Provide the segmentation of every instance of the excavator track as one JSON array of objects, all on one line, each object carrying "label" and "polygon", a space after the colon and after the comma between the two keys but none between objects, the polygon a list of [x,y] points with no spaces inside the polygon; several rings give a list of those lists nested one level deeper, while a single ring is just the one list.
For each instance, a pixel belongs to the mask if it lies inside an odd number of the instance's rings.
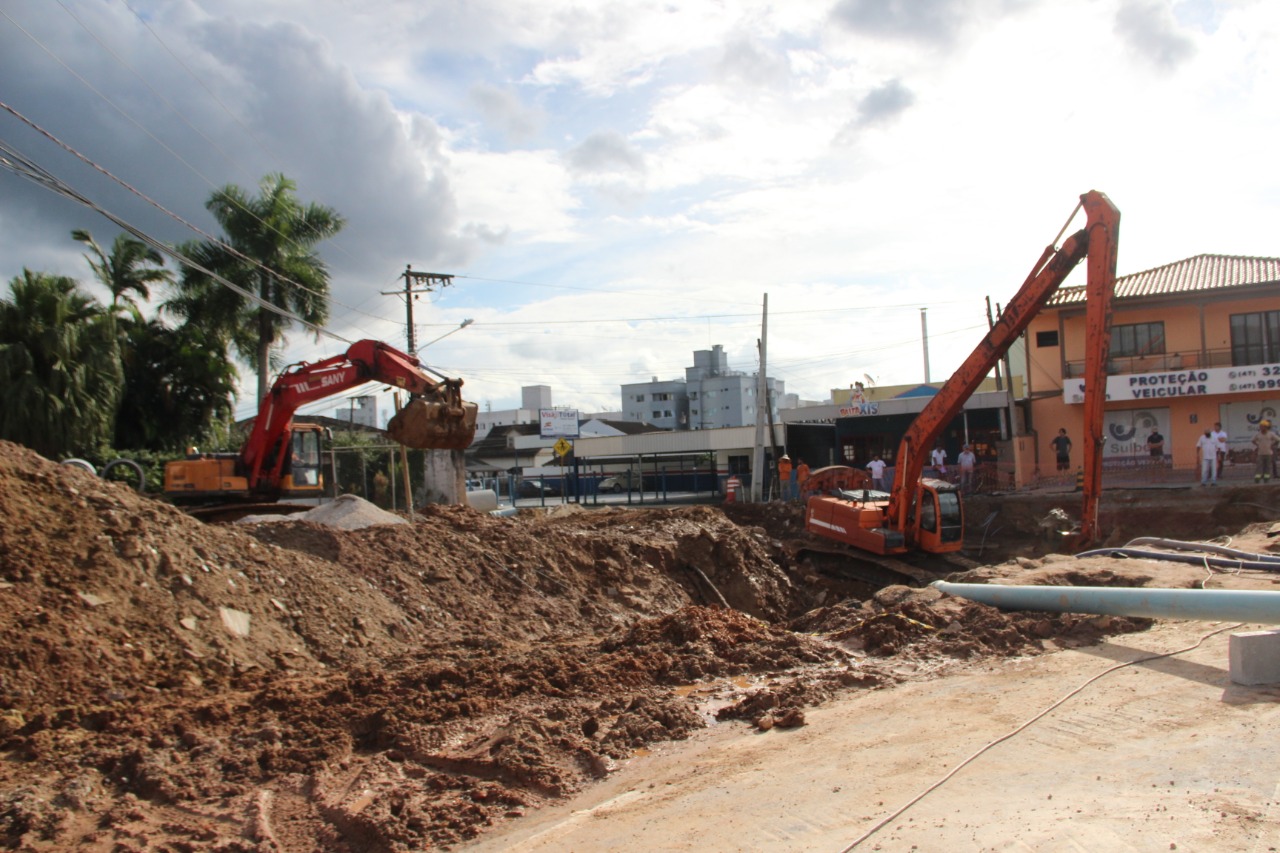
[{"label": "excavator track", "polygon": [[866,552],[836,543],[829,543],[812,539],[797,539],[788,543],[787,551],[796,562],[806,555],[820,555],[842,558],[836,567],[824,561],[815,563],[815,567],[827,574],[835,574],[844,579],[880,586],[899,584],[916,587],[922,587],[956,572],[970,570],[980,564],[956,554],[919,554],[908,560],[889,555],[882,555]]}]

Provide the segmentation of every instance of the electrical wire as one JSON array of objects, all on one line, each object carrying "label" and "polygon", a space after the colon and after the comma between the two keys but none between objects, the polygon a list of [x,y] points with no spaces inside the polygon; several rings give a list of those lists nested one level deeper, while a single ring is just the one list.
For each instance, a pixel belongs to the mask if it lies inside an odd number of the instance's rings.
[{"label": "electrical wire", "polygon": [[1152,655],[1114,665],[1091,677],[1050,705],[1006,734],[988,743],[953,768],[906,803],[878,822],[847,846],[841,849],[838,853],[848,853],[870,838],[885,826],[898,818],[913,806],[938,789],[971,763],[996,746],[1011,739],[1080,693],[1091,684],[1112,673],[1124,668],[1185,653],[1197,648],[1212,636],[1241,627],[1243,622],[1210,631],[1190,646],[1170,652]]},{"label": "electrical wire", "polygon": [[[215,192],[219,188],[212,180],[156,136],[140,122],[72,68],[51,49],[1,9],[0,13],[11,23],[83,85],[185,166]],[[153,94],[174,112],[184,124],[207,142],[229,162],[234,165],[235,161],[214,142],[190,123],[185,116],[135,70],[103,43],[87,25],[59,0],[55,0],[111,57],[141,80]],[[262,225],[296,247],[302,247],[295,240],[258,216],[255,212],[232,200],[236,207]],[[313,291],[299,283],[273,272],[271,273],[280,280],[329,302],[357,313],[365,313],[351,306],[343,305],[328,295]],[[257,264],[254,260],[245,258],[217,239],[209,238],[245,260]],[[348,256],[352,257],[338,241],[330,240],[334,247]],[[366,314],[375,319],[384,318]],[[201,230],[193,229],[207,237]],[[103,170],[110,177],[124,184]]]},{"label": "electrical wire", "polygon": [[5,141],[0,140],[0,166],[49,190],[79,203],[100,214],[147,245],[174,259],[183,265],[202,272],[221,285],[226,287],[264,309],[296,322],[316,333],[350,344],[349,340],[280,307],[241,287],[199,264],[176,249],[153,237],[102,207],[69,186],[52,174],[24,156]]},{"label": "electrical wire", "polygon": [[[381,321],[385,318],[367,313],[341,303],[324,293],[320,293],[267,268],[257,260],[245,255],[222,240],[212,235],[173,212],[114,174],[30,119],[7,103],[0,101],[0,108],[12,115],[24,124],[96,171],[148,204],[238,259],[266,272],[281,282],[301,290],[326,302]],[[24,162],[35,168],[35,162],[23,157]],[[138,230],[131,227],[129,232],[139,236]],[[193,262],[185,265],[197,268]],[[168,250],[167,254],[173,254],[173,250]],[[5,14],[0,8],[0,15]]]}]

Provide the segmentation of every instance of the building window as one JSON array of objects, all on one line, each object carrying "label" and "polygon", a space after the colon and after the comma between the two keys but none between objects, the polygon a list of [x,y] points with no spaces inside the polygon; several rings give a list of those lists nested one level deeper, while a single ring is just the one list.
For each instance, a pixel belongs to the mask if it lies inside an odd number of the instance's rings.
[{"label": "building window", "polygon": [[689,394],[689,400],[698,400],[698,391],[690,391]]},{"label": "building window", "polygon": [[671,398],[671,393],[656,393],[652,395],[652,401],[669,401]]},{"label": "building window", "polygon": [[669,418],[673,416],[673,412],[670,410],[664,410],[663,413],[663,417]]},{"label": "building window", "polygon": [[1058,330],[1052,330],[1050,331],[1037,331],[1035,339],[1037,348],[1059,347],[1059,334]]},{"label": "building window", "polygon": [[1230,322],[1232,357],[1232,365],[1249,365],[1280,361],[1280,310],[1254,313],[1231,315]]},{"label": "building window", "polygon": [[1134,357],[1165,353],[1164,322],[1151,322],[1116,326],[1112,327],[1110,354],[1114,357]]},{"label": "building window", "polygon": [[656,410],[652,411],[652,416],[654,419],[658,419],[662,417],[661,411]]},{"label": "building window", "polygon": [[691,414],[697,416],[695,415],[699,415],[699,411],[697,408],[693,408],[692,410],[691,408]]},{"label": "building window", "polygon": [[634,396],[636,402],[645,402],[645,394],[638,394]]}]

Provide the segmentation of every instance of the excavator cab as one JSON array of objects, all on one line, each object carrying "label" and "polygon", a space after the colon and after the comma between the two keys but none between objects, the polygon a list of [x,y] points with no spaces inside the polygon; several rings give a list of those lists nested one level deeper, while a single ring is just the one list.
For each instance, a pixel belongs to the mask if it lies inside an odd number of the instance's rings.
[{"label": "excavator cab", "polygon": [[281,492],[282,496],[295,498],[320,496],[323,491],[323,480],[321,472],[321,437],[323,432],[322,428],[294,424],[290,442],[290,462],[283,479]]},{"label": "excavator cab", "polygon": [[929,553],[947,553],[961,550],[963,546],[963,507],[957,485],[935,479],[926,479],[921,481],[916,510],[918,521],[915,538],[919,549]]}]

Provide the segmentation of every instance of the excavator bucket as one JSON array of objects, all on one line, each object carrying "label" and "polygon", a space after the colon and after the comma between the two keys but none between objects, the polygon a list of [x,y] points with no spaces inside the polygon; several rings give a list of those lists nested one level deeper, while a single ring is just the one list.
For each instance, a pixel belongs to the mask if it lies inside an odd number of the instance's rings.
[{"label": "excavator bucket", "polygon": [[464,449],[470,445],[475,435],[478,409],[475,403],[463,402],[458,388],[442,386],[439,394],[414,398],[389,421],[387,431],[394,440],[408,447],[419,449]]}]

